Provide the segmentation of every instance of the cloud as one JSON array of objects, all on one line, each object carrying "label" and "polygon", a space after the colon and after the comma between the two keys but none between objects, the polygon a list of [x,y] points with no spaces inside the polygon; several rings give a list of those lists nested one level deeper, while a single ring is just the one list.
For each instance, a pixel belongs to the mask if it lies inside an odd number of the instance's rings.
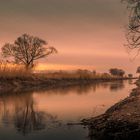
[{"label": "cloud", "polygon": [[79,17],[80,18],[90,18],[92,17],[94,19],[109,19],[111,16],[114,20],[120,17],[118,15],[122,16],[121,12],[122,8],[119,3],[119,0],[9,0],[3,0],[1,1],[0,2],[0,13],[8,16],[12,15],[13,16],[19,16],[40,17],[45,18],[47,17],[64,18],[64,17],[68,19],[69,18]]}]

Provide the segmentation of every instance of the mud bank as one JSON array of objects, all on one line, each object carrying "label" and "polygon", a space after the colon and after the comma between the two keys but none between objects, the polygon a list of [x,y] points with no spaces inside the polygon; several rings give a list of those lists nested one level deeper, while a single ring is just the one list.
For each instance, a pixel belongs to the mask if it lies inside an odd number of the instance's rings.
[{"label": "mud bank", "polygon": [[[81,124],[87,127],[89,132],[89,135],[90,139],[105,140],[136,140],[140,139],[140,87],[135,88],[137,89],[133,89],[130,95],[130,96],[114,105],[110,108],[102,115],[92,118],[87,119],[83,119],[81,122]],[[138,84],[139,86],[140,82],[137,82],[137,86]]]},{"label": "mud bank", "polygon": [[81,84],[82,85],[95,83],[100,82],[107,82],[119,80],[127,80],[131,78],[124,78],[108,79],[39,79],[35,78],[29,79],[2,79],[1,77],[0,82],[0,94],[6,93],[10,92],[8,93],[13,93],[19,91],[25,91],[36,90],[40,90],[44,89],[45,90],[54,88],[63,87],[72,86]]}]

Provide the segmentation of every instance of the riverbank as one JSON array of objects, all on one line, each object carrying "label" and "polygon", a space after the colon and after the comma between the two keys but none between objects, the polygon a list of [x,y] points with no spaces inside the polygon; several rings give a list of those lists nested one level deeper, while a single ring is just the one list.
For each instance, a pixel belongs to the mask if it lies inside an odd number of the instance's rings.
[{"label": "riverbank", "polygon": [[95,79],[89,78],[72,78],[52,79],[36,77],[31,77],[29,78],[23,78],[25,79],[20,78],[16,78],[10,79],[0,78],[0,92],[1,94],[6,92],[10,92],[24,91],[35,90],[50,89],[60,87],[64,87],[78,85],[89,84],[97,82],[106,82],[120,80],[127,80],[136,79],[134,78],[120,78],[122,77],[116,78],[93,78]]},{"label": "riverbank", "polygon": [[105,139],[112,140],[130,140],[128,139],[132,140],[139,139],[140,137],[140,82],[136,82],[137,88],[132,90],[130,96],[123,100],[117,103],[106,111],[104,114],[93,118],[85,119],[81,121],[81,124],[87,127],[89,131],[89,137],[91,138],[95,138],[98,140],[107,140]]}]

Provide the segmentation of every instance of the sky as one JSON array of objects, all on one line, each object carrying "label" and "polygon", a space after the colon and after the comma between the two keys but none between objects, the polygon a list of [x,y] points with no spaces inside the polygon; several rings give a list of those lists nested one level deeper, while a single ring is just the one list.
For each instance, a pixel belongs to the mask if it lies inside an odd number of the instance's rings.
[{"label": "sky", "polygon": [[63,70],[86,69],[95,70],[99,72],[107,72],[111,68],[115,67],[124,69],[129,73],[135,73],[136,69],[139,65],[139,57],[133,60],[135,52],[128,53],[127,49],[124,45],[126,41],[125,37],[126,27],[128,23],[128,13],[125,5],[120,2],[122,0],[0,0],[0,46],[1,46],[8,42],[12,43],[19,36],[25,33],[40,37],[48,42],[50,46],[54,46],[58,50],[58,54],[52,55],[45,59],[41,60],[37,62],[38,66],[37,68],[41,70],[49,69],[58,70]]}]

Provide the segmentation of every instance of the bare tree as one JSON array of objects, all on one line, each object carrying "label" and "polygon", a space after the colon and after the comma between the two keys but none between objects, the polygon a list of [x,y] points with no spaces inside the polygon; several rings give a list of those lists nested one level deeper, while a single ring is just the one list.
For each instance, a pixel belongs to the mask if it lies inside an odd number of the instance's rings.
[{"label": "bare tree", "polygon": [[127,43],[128,48],[133,49],[138,49],[138,54],[140,50],[140,0],[122,0],[122,1],[127,3],[129,5],[127,6],[129,10],[129,20],[128,31],[126,37],[127,37],[128,45]]},{"label": "bare tree", "polygon": [[9,57],[14,60],[15,63],[17,64],[21,64],[25,65],[26,69],[29,69],[33,67],[34,66],[34,62],[39,59],[44,58],[50,55],[50,54],[57,53],[57,50],[53,47],[46,47],[44,46],[49,44],[45,41],[37,37],[32,36],[27,34],[23,34],[22,36],[18,37],[16,41],[13,44],[7,43],[2,47],[2,53],[4,57]]}]

